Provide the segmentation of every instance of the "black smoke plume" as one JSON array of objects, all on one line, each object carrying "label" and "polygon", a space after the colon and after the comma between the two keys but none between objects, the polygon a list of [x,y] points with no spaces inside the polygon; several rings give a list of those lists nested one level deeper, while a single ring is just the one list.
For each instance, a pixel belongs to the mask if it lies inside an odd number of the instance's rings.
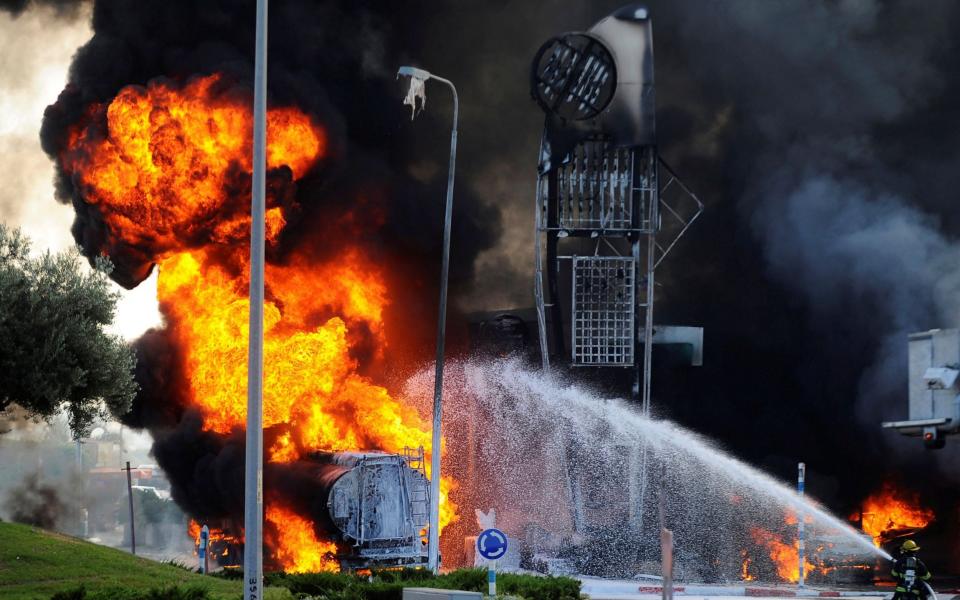
[{"label": "black smoke plume", "polygon": [[68,503],[61,498],[61,494],[56,487],[41,482],[39,474],[35,472],[26,476],[20,484],[8,491],[4,506],[11,519],[16,522],[52,530],[60,523],[68,509]]}]

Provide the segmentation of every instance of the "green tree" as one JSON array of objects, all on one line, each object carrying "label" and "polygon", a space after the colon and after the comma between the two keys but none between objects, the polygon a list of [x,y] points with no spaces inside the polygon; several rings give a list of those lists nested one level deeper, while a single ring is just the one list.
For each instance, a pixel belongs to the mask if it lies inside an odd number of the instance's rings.
[{"label": "green tree", "polygon": [[112,288],[108,278],[112,266],[106,258],[97,259],[94,269],[86,268],[76,248],[55,254],[47,252],[38,257],[30,256],[30,242],[20,231],[0,224],[0,411],[15,403],[39,417],[49,418],[63,408],[67,413],[71,429],[76,436],[86,435],[96,418],[127,413],[138,388],[133,378],[135,359],[131,349],[120,337],[106,333],[104,328],[113,322],[118,295]]}]

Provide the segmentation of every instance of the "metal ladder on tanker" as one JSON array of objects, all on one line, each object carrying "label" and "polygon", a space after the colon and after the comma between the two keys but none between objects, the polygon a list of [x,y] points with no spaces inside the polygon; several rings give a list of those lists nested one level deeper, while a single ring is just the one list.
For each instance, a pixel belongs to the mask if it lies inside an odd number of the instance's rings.
[{"label": "metal ladder on tanker", "polygon": [[[408,490],[410,496],[411,516],[414,523],[422,523],[429,521],[429,509],[430,505],[429,492],[429,487],[425,485],[420,485]],[[420,446],[416,448],[404,447],[402,454],[403,458],[411,470],[419,472],[423,476],[423,480],[427,481],[425,469],[425,461],[424,448]]]}]

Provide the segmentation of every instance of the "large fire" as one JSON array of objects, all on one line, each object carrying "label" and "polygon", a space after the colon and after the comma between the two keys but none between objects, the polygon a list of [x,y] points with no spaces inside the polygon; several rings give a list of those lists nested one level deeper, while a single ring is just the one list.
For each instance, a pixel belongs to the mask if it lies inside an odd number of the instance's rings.
[{"label": "large fire", "polygon": [[921,506],[918,495],[899,490],[893,484],[886,482],[880,490],[866,499],[862,505],[862,512],[851,514],[850,521],[861,521],[862,530],[872,537],[876,546],[880,546],[898,533],[907,533],[926,527],[935,519],[934,511]]},{"label": "large fire", "polygon": [[[170,333],[182,355],[188,399],[202,413],[206,430],[222,434],[244,426],[246,409],[246,362],[248,330],[247,290],[252,120],[247,99],[223,91],[221,77],[213,75],[180,86],[161,82],[125,88],[106,106],[92,106],[85,121],[71,130],[62,166],[74,179],[87,202],[98,207],[113,238],[148,250],[159,268],[158,297]],[[383,318],[390,298],[382,271],[367,259],[361,247],[343,247],[336,255],[317,260],[296,256],[266,267],[264,426],[283,430],[264,455],[270,462],[291,462],[313,451],[376,450],[399,453],[406,447],[430,447],[429,425],[412,408],[392,397],[389,391],[358,372],[358,362],[350,352],[364,339],[373,340],[379,353],[386,347]],[[277,187],[290,186],[326,156],[326,134],[310,117],[294,107],[268,110],[268,208],[266,224],[268,243],[277,242],[294,206]],[[328,569],[334,544],[319,540],[308,518],[270,503],[268,489],[265,521],[286,524],[271,550],[273,558],[290,571]],[[455,507],[446,499],[453,481],[442,479],[441,527],[455,518]]]}]

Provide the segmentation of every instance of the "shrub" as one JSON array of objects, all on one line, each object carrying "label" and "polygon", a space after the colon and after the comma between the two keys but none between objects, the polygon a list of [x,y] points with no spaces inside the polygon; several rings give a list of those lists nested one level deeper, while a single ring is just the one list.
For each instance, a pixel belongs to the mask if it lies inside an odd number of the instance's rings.
[{"label": "shrub", "polygon": [[[294,574],[275,573],[267,575],[265,581],[267,585],[286,587],[294,596],[303,597],[324,598],[328,600],[402,600],[403,587],[426,587],[463,590],[487,593],[487,575],[484,569],[462,569],[438,576],[424,570],[406,569],[375,572],[371,580],[353,575],[328,573]],[[580,582],[574,579],[562,577],[547,577],[523,574],[502,573],[498,575],[498,593],[519,596],[529,600],[580,600]]]},{"label": "shrub", "polygon": [[478,591],[486,593],[487,589],[487,571],[483,569],[470,568],[472,569],[460,569],[440,576],[436,578],[437,585],[432,585],[428,587],[439,587],[449,589],[459,589],[469,591]]},{"label": "shrub", "polygon": [[153,589],[149,591],[143,596],[143,600],[206,600],[210,597],[206,589],[193,587],[183,588],[175,586],[163,589]]},{"label": "shrub", "polygon": [[265,575],[264,582],[266,586],[275,586],[288,588],[294,596],[333,597],[339,597],[340,593],[357,584],[364,581],[353,575],[327,572],[295,574],[281,573],[269,573]]},{"label": "shrub", "polygon": [[108,588],[89,594],[83,586],[74,589],[58,592],[52,596],[50,600],[209,600],[209,593],[204,588],[172,586],[165,588],[156,588],[145,591],[135,590],[124,588]]},{"label": "shrub", "polygon": [[51,598],[51,600],[85,600],[86,596],[86,590],[82,585],[76,588],[55,593]]},{"label": "shrub", "polygon": [[[227,580],[241,580],[243,577],[243,570],[239,568],[225,568],[220,570],[211,572],[207,575],[209,576]],[[268,573],[264,576],[268,578],[272,575]]]},{"label": "shrub", "polygon": [[529,600],[579,600],[581,584],[578,580],[566,577],[540,576],[525,575],[509,573],[498,574],[497,580],[498,586],[498,592],[520,596]]}]

